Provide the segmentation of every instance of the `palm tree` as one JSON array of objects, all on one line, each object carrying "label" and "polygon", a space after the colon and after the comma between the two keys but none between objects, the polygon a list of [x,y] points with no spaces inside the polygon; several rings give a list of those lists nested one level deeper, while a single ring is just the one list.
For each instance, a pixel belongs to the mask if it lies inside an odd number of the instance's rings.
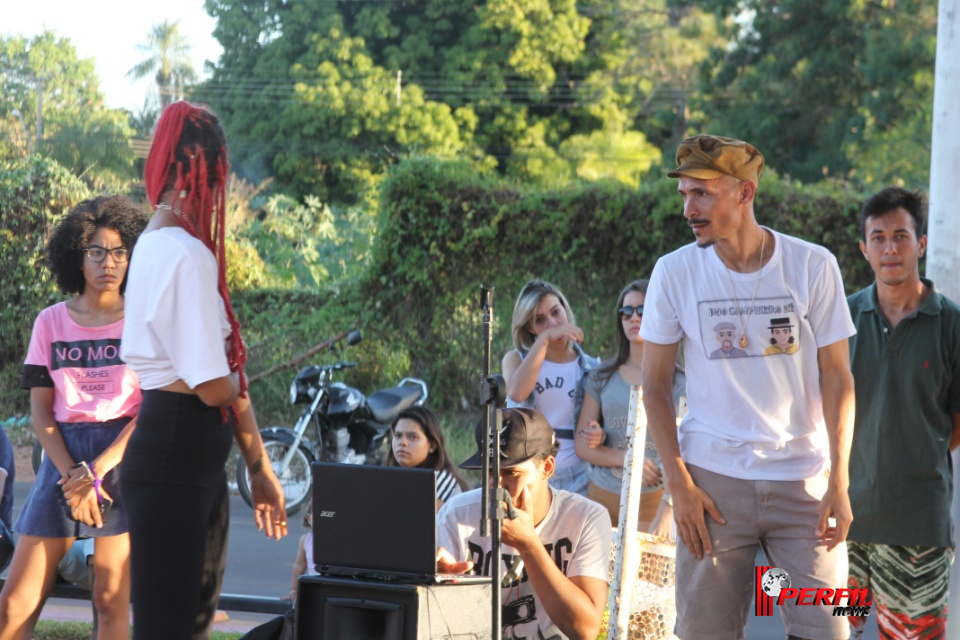
[{"label": "palm tree", "polygon": [[161,110],[171,103],[184,97],[187,85],[196,81],[198,76],[190,61],[189,54],[191,47],[184,36],[179,31],[179,21],[170,22],[164,19],[164,23],[155,23],[148,33],[147,43],[136,46],[146,57],[129,71],[127,75],[139,79],[155,74]]}]

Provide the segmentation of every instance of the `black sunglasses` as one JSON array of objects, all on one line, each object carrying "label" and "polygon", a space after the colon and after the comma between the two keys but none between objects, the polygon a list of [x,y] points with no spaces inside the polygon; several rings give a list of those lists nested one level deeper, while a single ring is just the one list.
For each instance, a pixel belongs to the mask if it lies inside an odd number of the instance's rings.
[{"label": "black sunglasses", "polygon": [[640,304],[642,305],[632,306],[626,305],[619,308],[618,312],[624,320],[632,318],[633,314],[635,313],[642,318],[644,309],[644,305]]}]

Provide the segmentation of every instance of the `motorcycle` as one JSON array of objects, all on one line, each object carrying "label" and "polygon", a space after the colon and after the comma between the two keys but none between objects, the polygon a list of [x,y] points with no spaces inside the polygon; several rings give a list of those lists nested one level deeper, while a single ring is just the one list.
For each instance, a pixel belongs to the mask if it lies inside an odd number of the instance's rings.
[{"label": "motorcycle", "polygon": [[[377,391],[365,397],[359,390],[332,380],[333,373],[355,367],[358,363],[341,361],[336,342],[331,341],[330,347],[335,363],[305,366],[296,376],[290,386],[290,401],[292,405],[306,404],[293,429],[275,426],[260,431],[270,461],[284,491],[288,516],[295,514],[311,496],[312,482],[311,464],[316,461],[329,461],[350,464],[380,464],[382,443],[389,433],[391,424],[400,411],[411,406],[424,404],[428,396],[427,383],[417,378],[405,378],[395,387]],[[242,457],[236,467],[236,477],[239,493],[248,505],[253,506],[250,491],[250,477]],[[356,329],[347,336],[348,347],[362,341],[362,333]],[[315,427],[312,441],[307,433],[311,423]]]}]

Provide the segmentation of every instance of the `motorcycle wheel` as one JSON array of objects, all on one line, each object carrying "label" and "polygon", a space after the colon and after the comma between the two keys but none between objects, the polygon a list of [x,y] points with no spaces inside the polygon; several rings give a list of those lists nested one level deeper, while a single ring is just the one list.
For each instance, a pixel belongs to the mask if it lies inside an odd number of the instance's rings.
[{"label": "motorcycle wheel", "polygon": [[[285,495],[286,512],[289,517],[297,513],[303,505],[311,497],[312,479],[311,465],[314,459],[309,449],[301,443],[287,469],[281,473],[279,466],[289,449],[289,444],[263,433],[264,446]],[[242,456],[237,465],[236,474],[238,490],[244,501],[252,508],[253,504],[251,496],[249,474]]]},{"label": "motorcycle wheel", "polygon": [[39,441],[35,441],[33,446],[32,455],[32,465],[35,476],[45,456],[44,450]]}]

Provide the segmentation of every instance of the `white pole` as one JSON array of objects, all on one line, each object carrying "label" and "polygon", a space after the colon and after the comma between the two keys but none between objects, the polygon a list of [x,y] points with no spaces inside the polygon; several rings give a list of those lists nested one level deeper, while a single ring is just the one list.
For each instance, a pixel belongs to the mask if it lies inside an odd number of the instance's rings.
[{"label": "white pole", "polygon": [[647,424],[646,415],[642,407],[641,387],[632,385],[628,414],[627,439],[622,482],[618,528],[615,542],[613,582],[611,586],[612,602],[609,617],[608,640],[625,640],[629,631],[629,620],[633,595],[640,559],[636,533],[637,523],[639,518]]},{"label": "white pole", "polygon": [[[928,249],[926,273],[946,296],[960,302],[960,219],[955,210],[955,199],[951,194],[960,180],[960,11],[958,0],[939,0],[938,18],[929,197]],[[960,569],[955,561],[952,569],[947,634],[947,638],[960,638]],[[955,453],[953,457],[954,485],[952,515],[955,525],[955,543],[960,543],[956,525],[960,517],[960,457]]]}]

